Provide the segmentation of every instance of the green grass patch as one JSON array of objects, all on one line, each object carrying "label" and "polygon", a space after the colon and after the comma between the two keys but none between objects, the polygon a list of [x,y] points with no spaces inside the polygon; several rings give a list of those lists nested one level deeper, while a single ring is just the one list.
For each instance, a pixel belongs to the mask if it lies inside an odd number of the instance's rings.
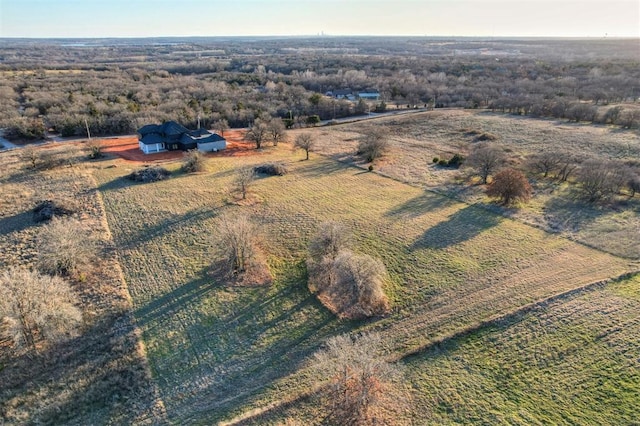
[{"label": "green grass patch", "polygon": [[[313,381],[304,368],[309,355],[329,336],[355,329],[378,329],[400,356],[495,316],[508,313],[527,303],[625,272],[630,267],[625,261],[463,203],[319,156],[305,162],[282,146],[253,157],[222,157],[209,160],[209,172],[195,175],[179,174],[166,181],[138,185],[121,178],[131,170],[121,167],[96,170],[111,227],[155,377],[170,420],[178,423],[196,420],[210,422],[286,398],[308,388]],[[343,222],[353,230],[356,251],[382,258],[391,276],[387,290],[393,304],[390,316],[376,321],[353,323],[337,320],[307,292],[304,262],[307,242],[319,223],[328,220]],[[259,225],[275,284],[267,288],[221,286],[207,271],[215,259],[210,238],[216,234],[216,217],[224,210],[247,212]],[[251,188],[251,203],[239,206],[230,190],[236,166],[258,164],[267,161],[281,161],[289,165],[289,175],[259,178]]]}]

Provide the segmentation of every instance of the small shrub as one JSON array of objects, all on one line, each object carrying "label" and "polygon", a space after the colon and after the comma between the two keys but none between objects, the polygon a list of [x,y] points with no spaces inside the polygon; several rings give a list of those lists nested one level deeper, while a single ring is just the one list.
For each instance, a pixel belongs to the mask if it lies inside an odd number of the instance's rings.
[{"label": "small shrub", "polygon": [[434,157],[432,160],[432,161],[434,164],[438,164],[440,159],[438,158],[440,157]]},{"label": "small shrub", "polygon": [[268,175],[273,176],[282,176],[287,174],[288,170],[287,166],[282,163],[276,162],[278,163],[269,163],[257,166],[254,169],[255,173]]},{"label": "small shrub", "polygon": [[137,170],[126,176],[130,180],[137,182],[141,182],[146,183],[159,181],[164,180],[169,178],[171,174],[168,170],[162,167],[158,166],[152,166]]},{"label": "small shrub", "polygon": [[57,216],[66,216],[75,213],[77,208],[71,201],[61,202],[57,202],[50,200],[44,200],[39,202],[33,210],[33,218],[34,222],[38,223],[50,220]]},{"label": "small shrub", "polygon": [[88,153],[88,158],[91,159],[98,159],[103,157],[104,155],[102,151],[102,146],[99,141],[92,140],[94,141],[90,141],[87,145]]},{"label": "small shrub", "polygon": [[497,136],[491,133],[487,132],[482,132],[474,138],[474,142],[484,142],[493,141],[497,140]]},{"label": "small shrub", "polygon": [[448,162],[448,166],[454,168],[458,168],[464,163],[465,159],[463,156],[458,153],[456,153]]},{"label": "small shrub", "polygon": [[640,176],[636,175],[636,176],[631,177],[627,183],[627,185],[631,193],[630,198],[634,197],[636,193],[640,192]]},{"label": "small shrub", "polygon": [[373,165],[369,165],[368,167],[368,171],[371,172],[375,169],[374,168]]},{"label": "small shrub", "polygon": [[196,149],[186,151],[182,165],[182,170],[187,173],[191,173],[200,172],[205,170],[205,157],[203,153]]},{"label": "small shrub", "polygon": [[438,161],[438,165],[443,167],[447,167],[449,164],[448,160],[444,159],[441,159]]}]

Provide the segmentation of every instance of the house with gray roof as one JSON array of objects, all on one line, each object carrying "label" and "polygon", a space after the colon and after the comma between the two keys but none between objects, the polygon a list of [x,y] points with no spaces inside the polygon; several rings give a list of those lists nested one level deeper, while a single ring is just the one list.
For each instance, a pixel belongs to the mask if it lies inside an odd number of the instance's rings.
[{"label": "house with gray roof", "polygon": [[159,152],[180,150],[185,151],[195,149],[204,152],[215,152],[226,148],[226,140],[218,134],[209,131],[205,129],[189,130],[175,121],[168,121],[161,124],[151,124],[143,126],[137,131],[139,139],[139,147],[145,154],[149,154]]}]

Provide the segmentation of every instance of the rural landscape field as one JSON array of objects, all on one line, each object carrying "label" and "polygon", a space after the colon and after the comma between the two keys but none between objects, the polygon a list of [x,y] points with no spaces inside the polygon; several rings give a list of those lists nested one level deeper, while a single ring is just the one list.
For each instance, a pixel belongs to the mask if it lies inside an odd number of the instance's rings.
[{"label": "rural landscape field", "polygon": [[[416,424],[636,424],[640,412],[640,87],[626,84],[638,77],[637,39],[593,46],[590,41],[511,41],[339,38],[307,40],[182,40],[171,46],[107,40],[97,47],[52,45],[50,66],[40,64],[46,44],[0,40],[5,147],[0,153],[0,284],[8,287],[19,268],[65,279],[81,317],[78,327],[51,341],[39,317],[55,322],[55,313],[39,314],[27,334],[6,303],[0,302],[3,331],[0,350],[0,424],[222,424],[229,425]],[[192,129],[202,125],[227,137],[227,150],[203,153],[172,151],[144,155],[138,148],[137,128],[173,119]],[[383,295],[380,311],[339,309],[341,289],[323,290],[323,280],[354,286],[360,304],[371,287]],[[226,263],[230,244],[224,237],[237,217],[249,224],[251,241],[247,266]],[[339,229],[334,242],[345,240],[335,259],[313,259],[315,245],[325,229]],[[525,191],[510,199],[491,191],[505,169],[523,177]],[[337,99],[329,92],[347,87],[380,96],[365,100]],[[73,236],[85,248],[67,260]],[[257,137],[260,126],[278,127],[282,130]],[[451,62],[448,49],[468,52]],[[344,264],[357,265],[342,282]],[[20,297],[0,289],[5,300]],[[480,161],[491,152],[496,164]],[[44,205],[54,217],[40,217]]]}]

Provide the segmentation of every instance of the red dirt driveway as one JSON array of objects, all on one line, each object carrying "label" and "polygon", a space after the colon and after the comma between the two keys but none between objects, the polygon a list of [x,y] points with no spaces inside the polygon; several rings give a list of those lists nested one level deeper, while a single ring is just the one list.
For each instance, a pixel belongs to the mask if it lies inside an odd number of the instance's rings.
[{"label": "red dirt driveway", "polygon": [[[171,151],[149,154],[145,154],[139,149],[137,136],[128,136],[126,137],[118,137],[105,139],[101,139],[102,151],[106,153],[112,153],[126,160],[136,162],[159,162],[180,159],[183,155],[183,151]],[[224,132],[224,136],[227,141],[227,149],[216,153],[206,153],[205,155],[209,157],[222,156],[233,156],[248,155],[250,151],[255,150],[255,144],[244,141],[245,129],[232,129]]]}]

